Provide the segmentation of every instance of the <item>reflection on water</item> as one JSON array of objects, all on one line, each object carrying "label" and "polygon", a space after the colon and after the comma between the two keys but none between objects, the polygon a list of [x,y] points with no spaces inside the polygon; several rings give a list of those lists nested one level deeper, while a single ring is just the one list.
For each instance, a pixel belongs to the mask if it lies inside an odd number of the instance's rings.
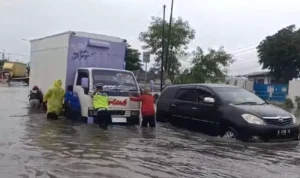
[{"label": "reflection on water", "polygon": [[96,125],[73,124],[65,120],[47,122],[44,114],[38,111],[28,111],[26,95],[29,89],[24,87],[15,87],[9,88],[1,87],[0,92],[1,109],[0,116],[1,120],[0,129],[0,177],[10,178],[21,177],[37,177],[60,178],[68,177],[72,178],[97,177],[126,177],[131,178],[136,177],[140,178],[147,177],[189,177],[222,178],[226,177],[247,178],[253,178],[300,177],[300,155],[298,142],[272,143],[251,143],[231,142],[218,138],[206,136],[198,133],[174,127],[168,124],[160,124],[154,129],[149,128],[143,129],[133,126],[112,126],[107,130],[101,130]]}]

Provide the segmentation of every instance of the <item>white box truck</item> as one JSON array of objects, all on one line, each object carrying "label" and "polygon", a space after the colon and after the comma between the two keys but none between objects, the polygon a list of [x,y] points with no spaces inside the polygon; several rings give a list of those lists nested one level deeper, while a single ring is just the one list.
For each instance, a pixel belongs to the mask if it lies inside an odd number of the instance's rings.
[{"label": "white box truck", "polygon": [[30,76],[30,87],[37,85],[41,90],[45,94],[49,88],[53,87],[53,82],[57,79],[61,79],[64,90],[69,85],[74,85],[74,91],[78,93],[82,111],[82,117],[95,116],[92,104],[92,99],[89,95],[89,92],[94,89],[95,85],[101,83],[109,96],[109,110],[112,115],[112,122],[139,124],[139,114],[140,103],[130,101],[129,95],[138,96],[140,92],[139,86],[133,73],[125,70],[126,40],[115,37],[82,32],[74,32],[70,31],[38,39],[31,40]]}]

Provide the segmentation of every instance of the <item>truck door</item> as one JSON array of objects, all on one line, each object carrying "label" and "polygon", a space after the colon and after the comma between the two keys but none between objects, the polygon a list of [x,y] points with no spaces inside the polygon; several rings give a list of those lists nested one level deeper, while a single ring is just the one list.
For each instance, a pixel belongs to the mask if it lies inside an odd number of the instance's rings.
[{"label": "truck door", "polygon": [[[82,78],[88,78],[90,81],[89,75],[89,71],[86,69],[78,69],[75,79],[74,85],[77,86],[81,87],[81,82]],[[84,92],[84,94],[86,94],[87,95],[90,89],[89,86],[87,88],[83,88]]]},{"label": "truck door", "polygon": [[88,108],[91,107],[92,107],[92,102],[91,98],[88,94],[90,89],[90,85],[87,86],[89,87],[83,88],[82,88],[81,84],[82,78],[88,78],[89,81],[90,79],[89,74],[89,70],[85,69],[78,69],[78,70],[75,77],[74,84],[74,93],[75,91],[78,95],[81,107],[81,113],[83,117],[87,117],[88,115]]}]

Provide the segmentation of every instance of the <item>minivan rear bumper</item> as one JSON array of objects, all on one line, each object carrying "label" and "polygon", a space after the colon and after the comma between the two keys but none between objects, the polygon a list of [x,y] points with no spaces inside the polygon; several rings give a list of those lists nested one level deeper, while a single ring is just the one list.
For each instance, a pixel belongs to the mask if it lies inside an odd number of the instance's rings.
[{"label": "minivan rear bumper", "polygon": [[241,139],[254,140],[265,140],[263,141],[272,140],[280,140],[293,139],[297,139],[299,136],[299,125],[281,126],[276,126],[268,125],[264,126],[258,125],[248,125],[248,126],[241,129],[239,133],[241,138]]}]

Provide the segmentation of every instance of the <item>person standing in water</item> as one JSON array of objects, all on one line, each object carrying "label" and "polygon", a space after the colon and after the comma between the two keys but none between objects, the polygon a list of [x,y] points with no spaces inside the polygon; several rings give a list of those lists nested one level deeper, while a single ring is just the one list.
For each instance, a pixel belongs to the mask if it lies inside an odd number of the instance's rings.
[{"label": "person standing in water", "polygon": [[64,94],[64,90],[61,88],[62,82],[61,80],[56,80],[54,83],[54,84],[53,88],[49,89],[47,93],[46,93],[44,97],[43,102],[47,102],[47,119],[58,119],[58,116],[62,113]]},{"label": "person standing in water", "polygon": [[81,117],[81,108],[79,98],[77,93],[73,91],[73,86],[71,85],[70,84],[67,88],[67,92],[66,92],[64,101],[66,114],[67,119],[69,119],[73,121]]},{"label": "person standing in water", "polygon": [[30,91],[29,98],[29,104],[31,109],[34,108],[39,108],[41,103],[43,99],[42,93],[41,92],[37,86],[34,86],[32,90]]},{"label": "person standing in water", "polygon": [[133,101],[137,102],[141,102],[142,106],[141,107],[142,118],[142,122],[141,126],[144,127],[148,127],[148,123],[150,127],[154,127],[156,126],[155,121],[155,114],[154,103],[154,99],[151,93],[151,92],[150,88],[145,88],[144,91],[144,93],[138,97],[136,97],[130,96],[130,100]]},{"label": "person standing in water", "polygon": [[103,87],[102,85],[98,85],[97,87],[96,85],[96,91],[92,93],[91,94],[91,95],[93,99],[93,105],[95,110],[97,111],[96,122],[101,127],[105,129],[107,128],[109,123],[111,122],[111,116],[108,110],[109,100],[107,93],[103,91]]}]

